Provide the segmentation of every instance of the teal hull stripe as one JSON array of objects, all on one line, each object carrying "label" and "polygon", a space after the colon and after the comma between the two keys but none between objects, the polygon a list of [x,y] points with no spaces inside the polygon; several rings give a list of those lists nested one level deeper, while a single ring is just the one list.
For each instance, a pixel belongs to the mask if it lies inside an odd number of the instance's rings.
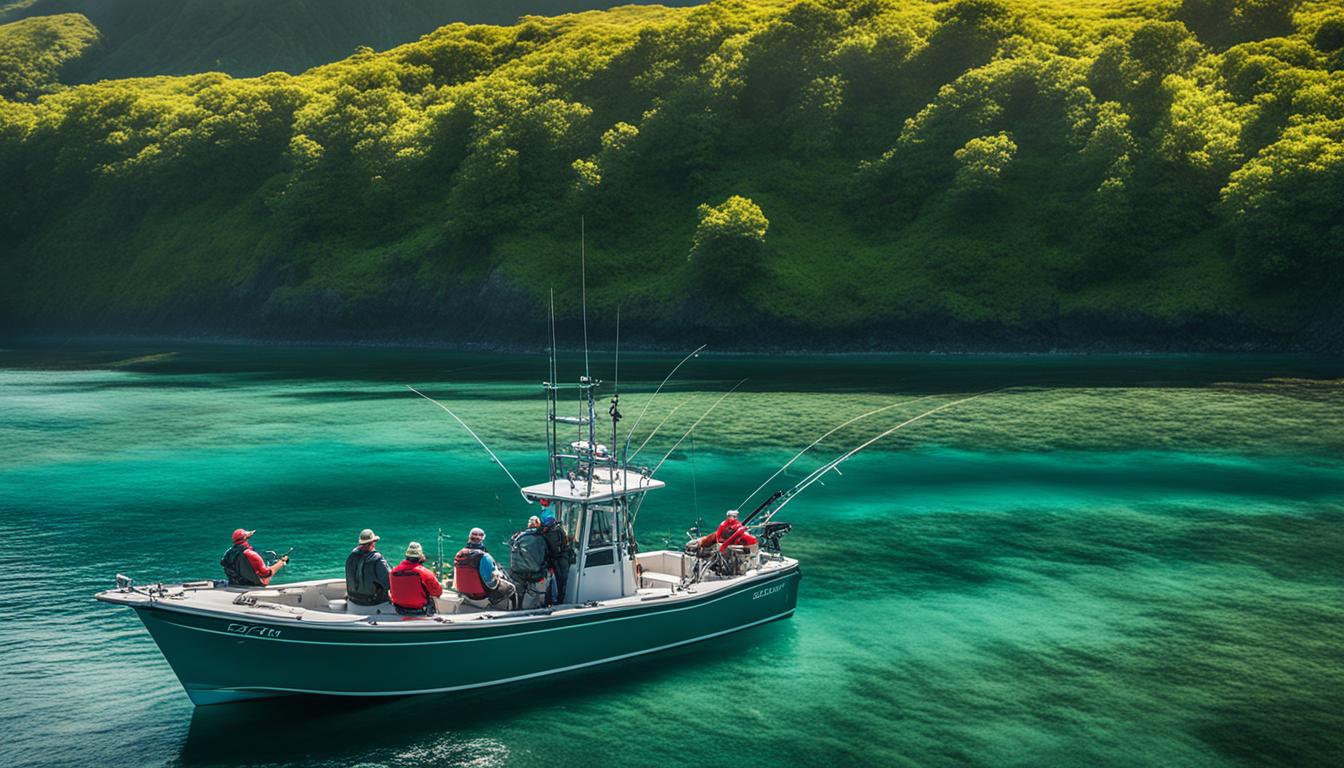
[{"label": "teal hull stripe", "polygon": [[661,651],[714,638],[787,617],[795,611],[792,607],[787,611],[739,626],[693,638],[633,652],[548,670],[472,684],[432,688],[393,691],[365,692],[349,692],[328,690],[264,687],[211,689],[235,692],[267,692],[281,694],[307,694],[366,697],[375,696],[395,696],[442,693],[487,687],[557,674]]},{"label": "teal hull stripe", "polygon": [[[572,629],[578,626],[590,626],[600,624],[644,618],[649,612],[635,612],[628,615],[593,619],[576,623],[568,623],[558,626],[524,630],[504,633],[509,637],[513,637]],[[502,635],[492,634],[476,637],[450,638],[407,642],[387,641],[377,643],[378,646],[419,646],[497,640]],[[247,640],[268,642],[291,643],[331,646],[352,646],[367,647],[369,642],[291,639],[248,635]],[[671,613],[702,608],[725,599],[737,596],[747,590],[743,589],[730,590],[705,601],[690,601],[687,605],[675,607],[658,606],[657,614]],[[179,609],[160,609],[160,611],[212,618],[226,618],[240,622],[277,626],[275,622],[249,617],[223,616],[219,614]],[[234,633],[187,624],[173,622],[177,627],[194,631],[237,637]],[[746,586],[750,588],[762,588],[782,579],[788,579],[795,571],[790,570],[775,578],[755,582]],[[477,628],[472,626],[453,630],[447,625],[437,625],[433,629],[415,630],[420,631],[456,632]],[[505,625],[494,623],[479,628],[503,629]],[[321,629],[353,629],[348,627],[321,627]],[[287,621],[277,625],[286,628],[293,626]],[[156,610],[153,608],[137,608],[141,610]],[[353,631],[370,631],[363,628]],[[318,629],[310,626],[302,629]]]}]

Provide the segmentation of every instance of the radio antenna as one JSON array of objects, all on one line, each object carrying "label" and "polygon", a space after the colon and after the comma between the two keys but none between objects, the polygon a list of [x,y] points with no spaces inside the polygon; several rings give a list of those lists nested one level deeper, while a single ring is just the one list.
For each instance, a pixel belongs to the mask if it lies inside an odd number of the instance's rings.
[{"label": "radio antenna", "polygon": [[584,345],[585,367],[585,377],[590,379],[587,314],[586,313],[586,249],[585,220],[581,215],[581,280],[582,314]]},{"label": "radio antenna", "polygon": [[506,474],[513,483],[526,503],[530,504],[534,503],[523,492],[521,485],[498,457],[479,436],[466,423],[444,404],[432,398],[409,385],[406,385],[409,390],[436,405],[446,412],[455,420],[476,440],[492,459]]}]

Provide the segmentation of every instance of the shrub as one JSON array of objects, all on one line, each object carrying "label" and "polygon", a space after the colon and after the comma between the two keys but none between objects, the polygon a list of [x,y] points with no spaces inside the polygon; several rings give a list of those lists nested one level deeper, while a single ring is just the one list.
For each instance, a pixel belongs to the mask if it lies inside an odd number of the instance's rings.
[{"label": "shrub", "polygon": [[689,259],[700,286],[716,293],[731,292],[752,279],[758,272],[763,262],[766,235],[769,223],[761,208],[748,198],[734,195],[715,207],[703,203],[698,209],[699,219]]}]

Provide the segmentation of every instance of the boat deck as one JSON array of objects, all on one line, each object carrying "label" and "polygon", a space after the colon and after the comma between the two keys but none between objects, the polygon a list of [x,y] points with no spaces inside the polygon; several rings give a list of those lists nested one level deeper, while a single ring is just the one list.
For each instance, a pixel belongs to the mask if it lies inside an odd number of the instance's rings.
[{"label": "boat deck", "polygon": [[508,623],[546,619],[640,606],[651,601],[689,601],[757,579],[769,578],[796,566],[798,562],[789,558],[768,559],[741,575],[730,577],[714,576],[690,586],[682,586],[681,568],[685,557],[681,552],[661,551],[638,554],[643,570],[638,591],[633,595],[584,604],[567,604],[532,610],[487,610],[474,607],[449,588],[435,602],[440,613],[431,617],[403,617],[384,606],[385,613],[353,612],[345,600],[345,579],[320,579],[259,588],[214,587],[213,582],[189,582],[177,585],[146,585],[97,593],[96,598],[109,603],[229,617],[251,622],[280,623],[300,622],[311,627],[423,629],[472,624],[485,620]]}]

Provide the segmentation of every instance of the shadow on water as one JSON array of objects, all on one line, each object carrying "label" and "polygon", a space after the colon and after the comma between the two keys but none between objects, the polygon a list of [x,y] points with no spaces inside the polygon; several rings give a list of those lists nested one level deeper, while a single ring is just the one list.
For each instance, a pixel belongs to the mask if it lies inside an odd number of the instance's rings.
[{"label": "shadow on water", "polygon": [[[489,733],[504,717],[519,724],[537,720],[544,714],[606,701],[631,702],[646,694],[646,687],[706,666],[706,660],[739,658],[745,653],[768,647],[776,654],[790,645],[785,639],[795,631],[796,623],[790,619],[646,656],[563,673],[545,679],[512,683],[482,690],[390,698],[297,696],[195,708],[177,763],[184,766],[236,765],[245,754],[248,762],[271,764],[350,764],[362,761],[404,761],[409,753],[432,751],[437,759],[452,763],[466,758],[471,751],[480,747],[480,734]],[[537,727],[539,747],[545,729]]]}]

